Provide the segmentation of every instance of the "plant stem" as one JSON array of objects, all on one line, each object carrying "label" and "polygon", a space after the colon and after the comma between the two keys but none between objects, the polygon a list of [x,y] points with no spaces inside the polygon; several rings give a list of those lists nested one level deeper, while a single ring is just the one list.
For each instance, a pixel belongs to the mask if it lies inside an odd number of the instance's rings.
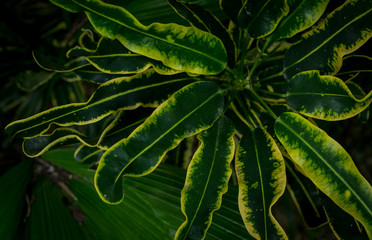
[{"label": "plant stem", "polygon": [[272,117],[276,120],[278,118],[277,116],[271,109],[262,99],[254,90],[255,89],[250,89],[250,90],[253,95],[265,108]]},{"label": "plant stem", "polygon": [[250,82],[253,74],[259,63],[261,59],[262,55],[269,45],[270,41],[269,40],[265,40],[267,41],[265,42],[263,47],[258,56],[252,67],[248,73],[248,75],[246,79],[247,82]]},{"label": "plant stem", "polygon": [[258,81],[260,82],[263,82],[274,78],[279,77],[283,75],[284,71],[281,71],[281,72],[271,75],[267,77],[262,78]]},{"label": "plant stem", "polygon": [[258,91],[263,93],[279,97],[285,98],[286,96],[286,94],[282,94],[268,91],[263,89],[257,89]]}]

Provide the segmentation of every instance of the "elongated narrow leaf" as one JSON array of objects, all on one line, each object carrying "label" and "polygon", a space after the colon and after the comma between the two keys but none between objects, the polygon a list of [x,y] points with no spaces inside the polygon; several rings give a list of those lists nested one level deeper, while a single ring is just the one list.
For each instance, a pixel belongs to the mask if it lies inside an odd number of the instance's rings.
[{"label": "elongated narrow leaf", "polygon": [[216,36],[222,41],[227,52],[228,58],[228,66],[233,67],[236,60],[236,47],[232,39],[225,26],[212,14],[208,11],[205,10],[200,6],[196,4],[188,3],[176,0],[167,0],[170,4],[180,16],[186,19],[192,25],[202,30],[207,31]]},{"label": "elongated narrow leaf", "polygon": [[160,163],[166,152],[176,147],[179,142],[186,137],[194,135],[210,127],[219,116],[223,109],[223,98],[221,92],[215,84],[211,82],[197,82],[184,87],[159,106],[149,118],[141,125],[127,138],[119,142],[106,151],[101,160],[95,176],[95,183],[97,191],[103,200],[109,203],[117,203],[121,202],[123,198],[122,187],[122,176],[128,175],[135,176],[141,176],[151,173]]},{"label": "elongated narrow leaf", "polygon": [[238,15],[238,22],[241,27],[245,28],[252,37],[257,38],[261,38],[266,36],[272,32],[277,26],[279,22],[288,12],[289,8],[286,1],[280,0],[264,0],[260,1],[250,0],[245,0],[244,4]]},{"label": "elongated narrow leaf", "polygon": [[306,71],[296,75],[290,79],[287,94],[287,104],[293,109],[311,117],[329,121],[342,120],[355,116],[367,108],[372,101],[372,91],[362,99],[356,99],[347,86],[341,79],[331,76],[321,76],[318,71]]},{"label": "elongated narrow leaf", "polygon": [[302,117],[295,113],[287,113],[282,114],[277,120],[275,124],[275,133],[296,165],[301,169],[303,173],[313,181],[315,185],[339,206],[363,224],[370,238],[372,237],[372,187],[360,173],[353,162],[351,158],[347,153],[336,141],[331,138],[322,130],[318,128]]},{"label": "elongated narrow leaf", "polygon": [[274,217],[271,210],[275,203],[284,192],[286,183],[285,166],[284,160],[279,149],[274,140],[268,133],[261,129],[257,128],[252,131],[245,133],[239,144],[235,161],[235,165],[239,187],[239,209],[248,232],[257,239],[286,239],[287,237],[284,231]]},{"label": "elongated narrow leaf", "polygon": [[302,31],[312,26],[321,17],[325,10],[329,0],[297,0],[288,2],[290,10],[289,14],[284,17],[274,32],[269,38],[273,41],[276,41],[283,38],[289,38]]},{"label": "elongated narrow leaf", "polygon": [[321,195],[322,202],[327,215],[328,220],[332,230],[338,239],[345,240],[351,239],[356,240],[367,240],[369,239],[366,233],[357,221],[351,216],[345,212],[340,208],[331,200],[324,194]]},{"label": "elongated narrow leaf", "polygon": [[285,71],[285,76],[288,80],[294,75],[300,72],[308,70],[320,70],[321,74],[334,74],[341,68],[343,56],[356,50],[368,40],[372,35],[372,9],[370,0],[348,0],[341,6],[332,13],[328,15],[326,19],[319,23],[318,26],[305,35],[303,40],[289,49],[285,57],[284,63]]},{"label": "elongated narrow leaf", "polygon": [[131,51],[162,62],[165,65],[177,70],[198,74],[215,74],[220,72],[225,68],[227,59],[226,52],[221,41],[216,37],[210,34],[192,27],[186,27],[175,24],[166,24],[154,23],[148,26],[142,25],[136,18],[123,8],[96,0],[91,1],[85,0],[73,0],[73,2],[82,7],[85,11],[90,21],[97,31],[104,36],[113,39],[117,39],[127,48]]},{"label": "elongated narrow leaf", "polygon": [[[101,85],[87,102],[66,105],[57,107],[40,113],[26,119],[16,121],[10,124],[6,128],[6,132],[12,136],[16,135],[19,137],[32,137],[37,136],[46,131],[52,123],[62,126],[83,125],[96,122],[114,112],[123,109],[132,109],[139,106],[156,106],[163,101],[168,98],[171,93],[194,81],[186,75],[160,76],[151,72],[146,73],[132,77],[126,77],[115,79]],[[168,91],[163,91],[165,87]]]},{"label": "elongated narrow leaf", "polygon": [[231,121],[224,117],[216,121],[213,127],[204,131],[197,136],[201,144],[192,159],[188,168],[185,185],[181,193],[181,208],[186,219],[179,228],[174,239],[204,239],[208,229],[212,221],[213,212],[220,208],[222,200],[222,195],[227,192],[228,182],[232,172],[230,165],[234,155],[234,142],[233,137],[235,132]]},{"label": "elongated narrow leaf", "polygon": [[90,50],[80,47],[76,47],[70,50],[67,54],[68,57],[83,57],[96,68],[102,72],[112,74],[127,74],[143,72],[152,66],[155,70],[155,71],[161,74],[174,74],[180,72],[165,66],[160,62],[144,56],[137,54],[130,53],[119,41],[115,40],[111,40],[107,38],[101,38],[95,51]]}]

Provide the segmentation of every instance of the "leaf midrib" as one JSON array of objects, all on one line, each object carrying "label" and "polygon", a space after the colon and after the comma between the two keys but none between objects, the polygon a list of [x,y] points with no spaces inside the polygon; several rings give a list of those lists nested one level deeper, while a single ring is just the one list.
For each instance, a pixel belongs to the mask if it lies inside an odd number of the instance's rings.
[{"label": "leaf midrib", "polygon": [[264,227],[265,231],[264,234],[265,238],[263,239],[268,239],[267,236],[267,221],[266,206],[265,204],[266,202],[264,188],[264,184],[261,167],[259,159],[259,156],[257,146],[257,141],[254,133],[252,130],[252,136],[254,144],[252,145],[254,145],[256,160],[258,168],[260,178],[262,198],[262,203],[264,219]]},{"label": "leaf midrib", "polygon": [[[106,102],[133,92],[144,90],[144,89],[152,87],[156,87],[167,84],[188,80],[191,78],[181,78],[179,79],[156,83],[149,85],[139,87],[123,92],[119,93],[97,101],[91,104],[89,104],[92,99],[93,99],[94,95],[85,103],[70,104],[61,106],[61,108],[55,108],[58,109],[62,109],[62,107],[77,106],[85,106],[83,107],[69,112],[65,114],[60,115],[45,122],[41,122],[37,124],[35,124],[27,128],[22,129],[18,131],[14,134],[14,136],[20,133],[39,126],[46,124],[52,124],[54,120],[58,119],[77,112],[100,104]],[[107,114],[100,115],[100,117],[106,116],[112,112],[116,111],[121,109],[116,109],[118,110],[112,110],[106,113]],[[55,123],[60,125],[61,126],[67,126],[72,125],[69,123],[65,124],[61,123]],[[54,109],[52,109],[45,112],[43,112],[35,116],[41,116],[45,113],[50,111]],[[22,120],[15,122],[14,123],[14,124],[18,123],[23,122],[28,119],[24,119],[22,122]],[[87,121],[83,123],[88,123],[91,121]],[[74,122],[74,124],[79,124],[76,122]],[[9,127],[11,126],[13,125],[9,125]],[[99,119],[99,116],[98,118],[95,119]],[[113,83],[108,84],[109,85]]]},{"label": "leaf midrib", "polygon": [[186,119],[202,107],[206,104],[212,99],[220,93],[220,92],[219,88],[215,93],[206,100],[199,105],[198,107],[194,108],[191,112],[187,114],[182,118],[166,131],[161,135],[145,148],[135,156],[131,159],[129,160],[127,165],[124,167],[122,169],[116,178],[114,182],[114,184],[122,179],[119,179],[126,168],[128,166],[134,161],[141,155],[148,150],[153,146],[165,136],[169,133],[174,129]]},{"label": "leaf midrib", "polygon": [[[103,14],[100,13],[88,7],[83,4],[76,2],[76,0],[73,0],[74,2],[83,7],[100,16],[110,20],[120,25],[138,33],[139,33],[166,43],[179,47],[206,57],[224,66],[226,64],[225,63],[209,55],[204,53],[180,44],[173,42],[166,41],[166,40],[157,36],[150,34],[145,31],[138,29],[134,28]],[[140,24],[145,28],[150,28],[151,24],[150,26],[145,26],[138,22]],[[136,21],[138,21],[137,18]]]},{"label": "leaf midrib", "polygon": [[[372,7],[371,9],[360,15],[359,15],[351,21],[344,25],[333,34],[329,37],[327,38],[319,45],[303,57],[284,69],[284,71],[285,71],[291,68],[295,65],[299,63],[317,51],[330,41],[337,35],[341,32],[347,27],[353,23],[366,15],[371,11],[372,11]],[[313,34],[312,36],[314,36]]]},{"label": "leaf midrib", "polygon": [[354,195],[360,202],[372,217],[372,212],[368,207],[368,206],[360,197],[350,185],[333,169],[321,155],[320,156],[316,150],[309,144],[307,142],[303,137],[298,134],[291,128],[285,123],[280,119],[277,120],[279,120],[278,122],[280,123],[296,136],[298,137],[298,139],[302,141],[323,163],[333,172],[335,176],[339,178],[344,185],[349,189],[351,190],[351,191]]},{"label": "leaf midrib", "polygon": [[204,186],[203,192],[197,208],[193,217],[190,222],[188,226],[189,226],[187,230],[186,231],[187,234],[185,235],[183,239],[185,240],[188,235],[189,232],[196,217],[199,210],[204,199],[207,188],[208,187],[211,176],[215,162],[217,149],[218,149],[219,140],[221,124],[222,120],[220,120],[218,124],[217,134],[214,146],[213,157],[212,161],[208,174],[207,180],[205,185]]}]

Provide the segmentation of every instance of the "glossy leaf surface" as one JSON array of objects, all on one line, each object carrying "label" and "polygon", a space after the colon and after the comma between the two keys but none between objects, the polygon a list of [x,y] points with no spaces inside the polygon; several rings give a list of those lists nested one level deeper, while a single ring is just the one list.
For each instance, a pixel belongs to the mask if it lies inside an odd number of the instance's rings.
[{"label": "glossy leaf surface", "polygon": [[289,82],[287,96],[287,104],[293,109],[307,116],[319,119],[330,121],[341,120],[353,117],[367,108],[372,101],[372,90],[368,95],[361,99],[356,99],[345,83],[339,78],[331,76],[321,76],[318,71],[307,71],[298,74],[291,78]]},{"label": "glossy leaf surface", "polygon": [[181,193],[181,208],[186,220],[179,228],[174,239],[204,239],[212,220],[213,213],[220,208],[222,200],[222,195],[227,192],[228,182],[232,172],[230,165],[234,155],[234,142],[233,137],[235,130],[230,120],[224,117],[217,120],[212,127],[204,131],[197,136],[201,144],[189,164],[184,188]]},{"label": "glossy leaf surface", "polygon": [[228,60],[228,64],[231,68],[235,64],[236,56],[236,47],[232,39],[225,26],[216,17],[206,10],[200,6],[196,4],[188,3],[176,0],[167,0],[170,4],[180,16],[184,18],[192,25],[202,30],[209,32],[214,35],[218,37],[222,42],[227,52]]},{"label": "glossy leaf surface", "polygon": [[322,130],[315,126],[305,119],[297,114],[288,112],[282,114],[277,120],[275,124],[275,131],[276,135],[287,151],[296,165],[300,168],[305,175],[313,181],[316,186],[330,198],[340,207],[362,223],[366,229],[369,236],[371,237],[372,221],[372,187],[360,173],[353,162],[351,158],[347,153],[336,141],[331,138]]},{"label": "glossy leaf surface", "polygon": [[310,27],[321,17],[325,10],[329,0],[297,0],[288,2],[289,7],[290,11],[287,16],[283,18],[274,32],[269,38],[273,41],[276,41],[283,38],[289,38],[302,31]]},{"label": "glossy leaf surface", "polygon": [[260,1],[250,0],[246,0],[242,8],[239,13],[238,18],[238,23],[241,27],[245,28],[252,37],[257,38],[261,38],[266,36],[273,32],[277,26],[279,22],[288,12],[289,8],[286,1],[280,0],[266,0]]},{"label": "glossy leaf surface", "polygon": [[113,39],[117,39],[127,48],[131,51],[162,62],[163,64],[176,70],[185,71],[197,74],[215,74],[220,72],[225,68],[227,59],[226,52],[221,41],[213,35],[197,29],[175,24],[166,24],[154,23],[148,26],[143,25],[131,14],[123,8],[96,0],[92,1],[82,0],[73,0],[73,2],[82,7],[86,12],[88,18],[97,31],[104,36]]},{"label": "glossy leaf surface", "polygon": [[356,50],[368,40],[372,35],[372,9],[370,0],[361,0],[355,1],[349,0],[330,14],[312,30],[304,35],[304,39],[299,43],[291,47],[286,54],[284,62],[285,72],[285,76],[288,80],[294,75],[300,72],[308,70],[320,70],[321,74],[334,74],[341,68],[343,56]]},{"label": "glossy leaf surface", "polygon": [[235,167],[237,175],[239,187],[239,209],[248,232],[256,239],[286,239],[287,237],[284,231],[272,214],[271,208],[284,192],[286,183],[285,166],[284,160],[279,149],[271,136],[261,128],[257,128],[252,131],[245,133],[240,141],[235,162]]},{"label": "glossy leaf surface", "polygon": [[[186,75],[164,76],[159,77],[159,75],[148,72],[141,75],[137,75],[133,77],[126,77],[115,79],[101,85],[87,102],[66,105],[53,108],[35,115],[31,117],[13,122],[6,127],[6,132],[13,136],[16,135],[19,137],[34,137],[46,131],[52,124],[56,124],[60,126],[83,125],[99,121],[115,111],[125,109],[132,109],[141,106],[156,106],[167,98],[173,92],[194,81]],[[162,90],[167,87],[167,91]]]},{"label": "glossy leaf surface", "polygon": [[180,141],[185,138],[196,134],[210,127],[213,123],[220,115],[223,109],[223,98],[221,92],[215,84],[211,82],[197,82],[184,87],[157,108],[149,118],[141,125],[127,138],[117,143],[105,152],[97,169],[95,180],[96,189],[103,200],[109,203],[117,203],[121,202],[123,198],[122,187],[122,176],[142,176],[151,173],[160,163],[165,154],[170,150],[177,146]]}]

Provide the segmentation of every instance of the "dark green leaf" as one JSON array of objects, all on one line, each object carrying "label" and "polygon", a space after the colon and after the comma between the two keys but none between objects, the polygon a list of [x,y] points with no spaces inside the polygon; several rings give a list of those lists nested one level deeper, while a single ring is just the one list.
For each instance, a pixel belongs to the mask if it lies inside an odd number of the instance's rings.
[{"label": "dark green leaf", "polygon": [[165,154],[170,150],[177,146],[180,141],[185,138],[196,134],[210,127],[223,111],[223,98],[221,92],[213,82],[197,82],[184,87],[173,95],[156,109],[153,114],[128,137],[117,143],[109,149],[106,152],[102,157],[95,176],[95,183],[98,193],[105,202],[112,203],[117,203],[121,202],[123,198],[122,187],[122,176],[141,176],[151,173],[160,163]]}]

